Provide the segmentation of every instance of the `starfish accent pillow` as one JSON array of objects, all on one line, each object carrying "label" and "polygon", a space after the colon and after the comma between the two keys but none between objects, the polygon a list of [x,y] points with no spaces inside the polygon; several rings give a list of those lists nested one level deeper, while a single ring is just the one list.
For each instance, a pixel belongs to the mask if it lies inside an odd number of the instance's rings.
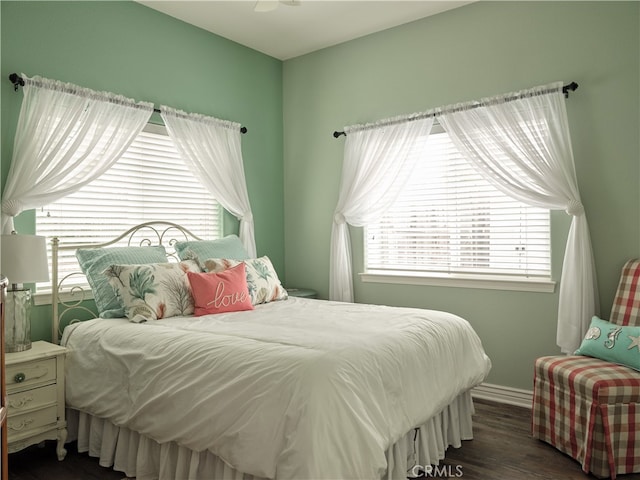
[{"label": "starfish accent pillow", "polygon": [[577,355],[586,355],[629,367],[640,371],[640,326],[622,326],[605,321],[595,316],[592,319],[590,326],[579,348],[575,353]]}]

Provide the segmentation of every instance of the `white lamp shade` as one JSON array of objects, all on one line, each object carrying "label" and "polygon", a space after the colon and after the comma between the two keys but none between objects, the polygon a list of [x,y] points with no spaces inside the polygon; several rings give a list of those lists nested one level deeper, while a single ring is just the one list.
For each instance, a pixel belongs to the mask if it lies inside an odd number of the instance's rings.
[{"label": "white lamp shade", "polygon": [[0,244],[1,254],[1,266],[2,274],[7,277],[9,283],[15,284],[31,283],[49,281],[49,276],[47,255],[46,248],[46,238],[42,236],[30,235],[12,234],[10,235],[2,235]]}]

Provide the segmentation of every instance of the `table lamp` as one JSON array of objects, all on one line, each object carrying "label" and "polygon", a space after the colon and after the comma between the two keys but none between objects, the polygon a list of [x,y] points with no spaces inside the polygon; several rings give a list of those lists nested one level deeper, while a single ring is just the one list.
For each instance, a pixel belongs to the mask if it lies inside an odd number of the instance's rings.
[{"label": "table lamp", "polygon": [[49,277],[45,236],[25,235],[13,233],[9,235],[2,235],[0,244],[1,252],[1,264],[2,274],[7,277],[10,286],[6,293],[5,304],[5,352],[17,352],[31,349],[31,320],[30,316],[32,301],[31,290],[19,286],[23,284],[48,281]]}]

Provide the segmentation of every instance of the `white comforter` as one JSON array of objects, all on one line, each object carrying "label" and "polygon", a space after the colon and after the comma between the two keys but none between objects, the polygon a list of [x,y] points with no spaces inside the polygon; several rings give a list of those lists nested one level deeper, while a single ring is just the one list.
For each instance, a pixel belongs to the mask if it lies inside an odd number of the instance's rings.
[{"label": "white comforter", "polygon": [[445,312],[292,298],[256,307],[253,311],[197,317],[177,317],[137,325],[122,319],[95,319],[66,327],[62,343],[71,349],[67,358],[66,399],[70,407],[110,420],[162,443],[174,441],[195,451],[209,450],[237,470],[257,476],[282,479],[366,479],[379,478],[386,470],[385,450],[407,432],[439,412],[459,394],[483,381],[491,366],[476,334],[465,320]]}]

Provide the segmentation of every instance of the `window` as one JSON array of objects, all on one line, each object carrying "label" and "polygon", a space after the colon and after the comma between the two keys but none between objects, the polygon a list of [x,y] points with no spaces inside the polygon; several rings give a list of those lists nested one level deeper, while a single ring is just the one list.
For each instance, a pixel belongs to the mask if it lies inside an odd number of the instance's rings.
[{"label": "window", "polygon": [[[55,203],[36,210],[36,231],[47,238],[58,237],[61,243],[98,243],[110,240],[132,227],[143,222],[162,220],[180,224],[199,237],[210,239],[220,238],[222,229],[222,218],[221,207],[207,190],[189,171],[163,126],[149,124],[110,170],[90,184]],[[59,251],[59,278],[79,270],[74,251]],[[84,278],[80,276],[74,276],[64,285],[83,284]],[[51,284],[38,284],[38,291],[51,291]],[[49,257],[51,247],[48,241]],[[123,239],[122,247],[127,244]]]},{"label": "window", "polygon": [[538,281],[550,281],[550,210],[528,206],[503,194],[482,178],[457,150],[446,132],[434,128],[434,132],[426,139],[427,154],[419,161],[407,187],[403,189],[394,205],[377,224],[369,225],[365,230],[365,274],[458,279],[463,278]]}]

